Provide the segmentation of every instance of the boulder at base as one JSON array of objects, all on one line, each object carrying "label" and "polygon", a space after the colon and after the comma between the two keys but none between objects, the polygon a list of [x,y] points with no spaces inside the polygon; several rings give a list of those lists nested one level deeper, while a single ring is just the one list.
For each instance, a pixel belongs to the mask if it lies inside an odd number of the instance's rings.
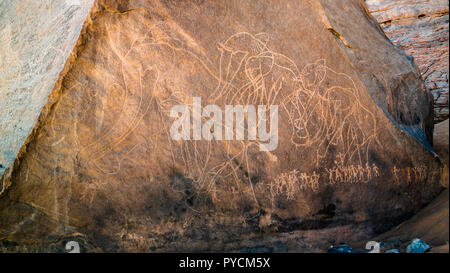
[{"label": "boulder at base", "polygon": [[[0,197],[0,238],[6,251],[62,250],[67,240],[77,240],[84,251],[317,251],[329,246],[331,241],[339,242],[366,238],[390,228],[419,210],[441,191],[440,178],[442,164],[432,149],[433,119],[433,98],[425,89],[418,70],[402,51],[395,48],[365,8],[363,1],[252,0],[198,1],[106,1],[96,1],[81,32],[70,68],[52,93],[53,99],[48,115],[39,125],[8,178],[10,185]],[[243,140],[195,140],[191,132],[188,140],[174,140],[169,134],[178,117],[171,115],[174,105],[187,105],[191,117],[195,100],[201,100],[202,106],[215,105],[222,111],[229,105],[278,106],[278,141],[275,149],[262,149],[263,138],[250,139],[246,123]],[[219,129],[204,127],[206,135]],[[275,123],[267,117],[266,130]],[[209,120],[208,116],[198,120],[204,124]]]}]

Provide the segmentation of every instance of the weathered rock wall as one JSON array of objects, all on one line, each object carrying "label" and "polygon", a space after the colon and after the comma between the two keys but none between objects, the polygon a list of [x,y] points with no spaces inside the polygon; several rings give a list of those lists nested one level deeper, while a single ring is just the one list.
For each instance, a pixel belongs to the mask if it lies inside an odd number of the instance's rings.
[{"label": "weathered rock wall", "polygon": [[[207,1],[96,1],[83,28],[70,69],[60,79],[62,84],[53,91],[48,113],[42,121],[10,176],[11,185],[0,197],[0,239],[26,252],[47,245],[52,252],[64,239],[76,237],[86,250],[121,251],[316,251],[328,245],[330,240],[357,240],[387,229],[415,212],[440,192],[440,175],[442,165],[430,146],[433,129],[433,103],[421,80],[419,71],[403,52],[392,45],[360,1],[253,0]],[[174,140],[168,135],[174,119],[170,114],[172,107],[178,104],[192,106],[194,97],[200,97],[203,105],[216,104],[222,109],[227,105],[279,105],[278,146],[274,151],[260,151],[261,141],[239,140]]]},{"label": "weathered rock wall", "polygon": [[371,13],[378,21],[387,35],[395,45],[404,50],[409,55],[414,57],[414,61],[418,66],[427,87],[433,94],[435,102],[435,123],[449,118],[449,102],[448,98],[449,86],[448,78],[449,60],[449,5],[447,0],[366,0],[366,3]]},{"label": "weathered rock wall", "polygon": [[8,180],[14,162],[27,142],[30,135],[36,124],[46,102],[60,75],[79,36],[82,26],[93,3],[93,0],[64,1],[60,0],[46,1],[31,1],[8,0],[0,2],[0,195],[7,186]]}]

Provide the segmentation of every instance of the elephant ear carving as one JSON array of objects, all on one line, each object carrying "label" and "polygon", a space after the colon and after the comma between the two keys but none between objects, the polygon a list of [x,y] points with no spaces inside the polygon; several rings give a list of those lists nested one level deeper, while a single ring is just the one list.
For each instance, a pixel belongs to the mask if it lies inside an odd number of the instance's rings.
[{"label": "elephant ear carving", "polygon": [[302,83],[304,88],[307,89],[311,89],[315,87],[315,86],[319,86],[322,83],[326,76],[326,65],[325,60],[321,59],[313,63],[308,64],[303,68],[302,73],[303,79]]}]

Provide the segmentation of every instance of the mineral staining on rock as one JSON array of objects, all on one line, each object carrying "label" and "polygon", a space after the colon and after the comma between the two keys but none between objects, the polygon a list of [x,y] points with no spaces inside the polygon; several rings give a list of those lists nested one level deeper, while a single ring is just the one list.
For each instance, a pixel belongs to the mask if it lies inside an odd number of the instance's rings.
[{"label": "mineral staining on rock", "polygon": [[414,57],[414,61],[418,66],[427,87],[433,94],[435,101],[435,121],[439,122],[449,118],[449,102],[448,98],[449,86],[448,80],[449,54],[449,8],[448,1],[444,0],[436,0],[432,1],[424,0],[365,0],[370,12],[378,21],[387,35],[395,45],[404,50],[409,55]]},{"label": "mineral staining on rock", "polygon": [[[243,251],[254,248],[263,251],[302,250],[309,241],[317,246],[328,244],[328,239],[364,237],[388,228],[420,208],[440,191],[439,179],[441,165],[434,153],[425,147],[433,128],[432,99],[421,84],[419,72],[403,53],[395,48],[366,13],[360,1],[216,1],[154,1],[97,1],[79,38],[82,45],[70,69],[63,77],[56,101],[31,141],[11,177],[11,187],[0,197],[0,238],[24,244],[31,241],[48,242],[78,234],[104,251],[149,251],[230,250]],[[261,151],[255,141],[172,140],[169,131],[174,118],[169,115],[173,105],[192,105],[193,97],[199,97],[206,105],[279,105],[279,144],[275,151]],[[285,231],[295,231],[303,240],[297,244],[287,243],[285,250],[277,242]],[[258,234],[274,232],[281,236],[260,238]],[[413,128],[418,134],[412,135],[404,128]]]},{"label": "mineral staining on rock", "polygon": [[[55,0],[51,1],[33,1],[7,0],[0,2],[0,153],[0,177],[7,179],[13,163],[31,132],[69,56],[79,36],[81,29],[94,0],[68,1]],[[4,191],[4,185],[0,182],[0,193]]]}]

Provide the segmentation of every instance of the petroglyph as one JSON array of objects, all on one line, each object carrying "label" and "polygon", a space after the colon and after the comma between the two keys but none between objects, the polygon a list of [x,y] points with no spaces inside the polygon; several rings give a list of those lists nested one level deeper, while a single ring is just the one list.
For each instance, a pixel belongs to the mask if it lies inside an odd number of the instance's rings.
[{"label": "petroglyph", "polygon": [[[218,43],[219,61],[217,66],[191,41],[176,31],[176,27],[169,23],[157,23],[134,40],[126,50],[118,48],[120,33],[107,29],[108,45],[115,55],[122,76],[122,80],[114,79],[85,98],[87,105],[94,105],[95,118],[81,114],[86,119],[96,123],[96,133],[90,135],[91,142],[80,150],[77,157],[86,169],[97,170],[100,174],[111,175],[119,173],[123,162],[136,154],[131,151],[137,147],[145,147],[149,155],[156,148],[156,141],[166,138],[174,167],[181,163],[183,175],[192,180],[197,191],[206,191],[215,198],[220,199],[215,193],[219,191],[218,187],[235,188],[237,194],[249,195],[258,204],[253,184],[251,155],[258,153],[257,147],[265,144],[258,140],[240,139],[232,141],[204,140],[173,141],[170,137],[170,126],[174,119],[169,113],[173,106],[183,104],[187,106],[190,114],[195,112],[193,98],[199,96],[195,90],[189,90],[189,79],[180,72],[189,71],[189,67],[180,67],[179,63],[187,63],[204,73],[205,82],[217,82],[215,89],[211,89],[208,96],[202,98],[205,104],[226,105],[260,105],[264,106],[279,105],[282,122],[288,122],[291,129],[290,137],[283,136],[285,141],[290,141],[299,152],[314,153],[316,167],[320,165],[322,159],[330,155],[330,147],[342,147],[333,154],[343,167],[327,170],[324,174],[337,183],[347,183],[358,180],[368,181],[378,175],[378,171],[368,164],[367,149],[377,141],[375,116],[361,104],[359,91],[353,81],[348,75],[336,72],[327,66],[324,60],[309,64],[300,69],[291,58],[269,48],[270,35],[265,33],[253,35],[245,32],[234,34],[224,41]],[[277,187],[286,188],[288,192],[295,192],[284,180],[297,181],[301,190],[318,191],[320,174],[315,173],[308,175],[294,171],[290,174],[280,178],[270,186],[274,194],[278,193]],[[145,117],[161,125],[151,126],[146,139],[132,145],[128,141],[140,127]],[[276,152],[262,151],[270,162],[277,162]],[[243,128],[244,135],[251,135],[251,128]],[[207,122],[207,117],[201,116],[200,122]],[[264,127],[260,120],[255,127]],[[121,105],[120,109],[114,108],[109,105]],[[224,155],[218,155],[216,151],[223,151]]]},{"label": "petroglyph", "polygon": [[338,160],[335,161],[335,166],[332,168],[326,168],[327,178],[330,184],[344,183],[348,183],[369,182],[373,179],[380,176],[380,171],[377,165],[373,163],[371,164],[367,163],[364,165],[359,164],[355,165],[345,165],[345,156],[342,154],[338,154]]},{"label": "petroglyph", "polygon": [[350,165],[346,166],[341,164],[337,165],[333,168],[326,168],[324,173],[314,171],[310,173],[301,172],[296,169],[289,172],[280,174],[277,178],[274,179],[267,185],[272,201],[275,196],[283,196],[288,200],[294,200],[299,192],[305,191],[318,192],[321,186],[341,184],[367,183],[380,176],[380,171],[376,164],[370,164],[366,163],[366,165]]},{"label": "petroglyph", "polygon": [[[367,18],[357,1],[335,1],[318,5],[306,0],[300,9],[292,9],[298,1],[95,1],[74,49],[57,81],[36,126],[13,169],[8,170],[11,187],[1,195],[0,211],[5,220],[0,222],[2,238],[22,244],[48,242],[78,231],[104,251],[183,251],[240,250],[248,246],[263,251],[277,251],[279,243],[272,238],[275,233],[307,235],[307,241],[323,244],[338,235],[344,241],[367,235],[385,225],[393,225],[431,200],[438,191],[440,165],[436,158],[389,117],[389,108],[422,126],[425,134],[432,132],[427,99],[423,95],[418,74],[403,54],[395,49]],[[249,127],[250,120],[259,120],[257,110],[261,104],[263,110],[278,105],[278,144],[274,150],[262,150],[259,145],[270,143],[258,129],[270,135],[272,122],[267,119]],[[186,105],[191,119],[189,139],[175,139],[170,136],[171,125],[178,119],[169,115],[175,105]],[[428,177],[419,183],[407,184],[408,170],[401,170],[398,175],[401,186],[395,185],[392,169],[395,164],[399,168],[428,165]],[[405,95],[388,108],[392,91],[398,75],[411,75]],[[40,54],[31,65],[73,49],[72,43],[64,43],[62,47],[46,39],[39,45],[50,46],[50,54]],[[196,111],[195,100],[201,106],[213,106],[222,117],[222,137],[208,122],[220,123],[212,117]],[[21,40],[33,41],[28,36],[64,36],[65,29],[53,31],[55,24],[47,24]],[[17,55],[8,53],[4,63],[8,69],[4,83],[15,82]],[[26,131],[16,120],[35,120],[19,108],[3,121]],[[11,30],[2,31],[9,39],[31,20],[10,22]],[[34,4],[19,11],[5,14],[21,18],[34,13]],[[352,46],[351,50],[341,44],[329,30],[330,26]],[[64,6],[68,14],[80,8],[66,5],[77,1],[54,1]],[[61,66],[51,60],[38,68],[43,71]],[[227,126],[227,106],[231,106],[235,116]],[[37,85],[48,84],[53,86],[53,79],[43,78]],[[285,251],[299,249],[296,242],[292,243]],[[234,109],[251,106],[237,116]],[[19,100],[17,105],[29,105],[30,99]],[[7,42],[0,44],[10,51],[15,49]],[[411,179],[421,174],[409,170]],[[49,18],[43,11],[37,19]],[[0,161],[0,171],[9,167]],[[200,123],[203,131],[193,131]],[[282,248],[291,240],[285,237]],[[410,108],[402,106],[405,98]],[[329,25],[322,20],[326,15]]]},{"label": "petroglyph", "polygon": [[392,172],[396,184],[400,184],[404,183],[409,184],[415,183],[423,181],[427,179],[429,175],[433,175],[434,174],[429,174],[427,166],[423,165],[419,165],[421,166],[407,167],[403,167],[399,168],[396,166],[393,167]]},{"label": "petroglyph", "polygon": [[[343,146],[344,160],[348,163],[356,159],[360,165],[367,161],[367,150],[370,145],[377,142],[376,134],[377,128],[375,117],[361,102],[360,93],[353,80],[346,74],[337,72],[326,66],[325,60],[320,60],[314,63],[306,64],[301,70],[291,58],[271,50],[268,45],[269,35],[264,33],[255,35],[247,33],[239,33],[232,36],[220,45],[221,54],[220,63],[220,79],[218,87],[212,95],[215,100],[222,99],[228,103],[239,104],[279,104],[285,111],[292,129],[291,142],[299,148],[313,148],[317,150],[316,164],[319,165],[321,159],[328,155],[331,146]],[[363,128],[363,123],[368,123],[369,130]]]},{"label": "petroglyph", "polygon": [[375,164],[369,165],[367,162],[364,166],[362,165],[337,166],[333,168],[329,169],[329,168],[326,169],[328,180],[330,184],[345,183],[355,183],[362,182],[366,183],[371,181],[372,179],[380,176],[379,168]]},{"label": "petroglyph", "polygon": [[310,191],[317,192],[319,189],[319,185],[320,175],[315,172],[311,174],[304,173],[297,170],[294,170],[287,173],[283,173],[273,180],[268,184],[269,191],[272,197],[283,195],[289,200],[294,200],[297,193],[301,191]]}]

